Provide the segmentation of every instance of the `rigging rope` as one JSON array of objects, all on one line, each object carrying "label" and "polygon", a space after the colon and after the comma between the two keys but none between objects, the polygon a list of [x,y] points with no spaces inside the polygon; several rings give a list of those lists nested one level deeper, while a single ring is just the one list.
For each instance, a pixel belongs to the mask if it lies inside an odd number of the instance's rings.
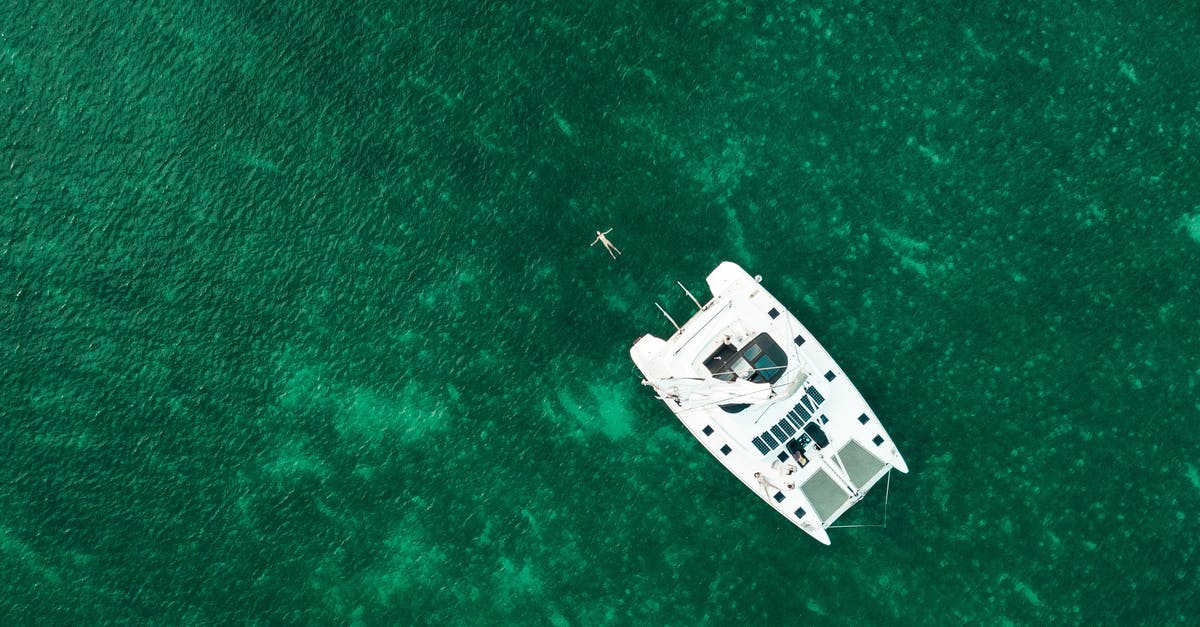
[{"label": "rigging rope", "polygon": [[883,524],[867,524],[845,525],[832,525],[826,528],[832,529],[835,528],[886,528],[887,524],[887,512],[890,493],[890,480],[892,468],[888,468],[887,481],[885,491],[885,499],[883,520]]}]

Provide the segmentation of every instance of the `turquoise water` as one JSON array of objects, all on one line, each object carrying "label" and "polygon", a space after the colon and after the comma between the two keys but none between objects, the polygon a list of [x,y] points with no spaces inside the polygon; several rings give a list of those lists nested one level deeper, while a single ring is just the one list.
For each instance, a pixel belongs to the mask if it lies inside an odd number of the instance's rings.
[{"label": "turquoise water", "polygon": [[[6,439],[0,473],[0,621],[4,624],[945,624],[1163,624],[1191,622],[1198,611],[1200,504],[1200,104],[1200,14],[1185,3],[786,3],[369,3],[295,2],[4,3],[0,31],[0,411]],[[913,472],[892,478],[887,528],[834,530],[832,547],[818,545],[739,486],[640,384],[626,350],[638,334],[670,332],[653,301],[682,318],[690,307],[674,280],[703,295],[703,276],[724,258],[743,264],[811,328],[857,383],[904,452]],[[844,522],[878,523],[884,511],[877,491]],[[588,242],[607,227],[624,255],[615,261]]]}]

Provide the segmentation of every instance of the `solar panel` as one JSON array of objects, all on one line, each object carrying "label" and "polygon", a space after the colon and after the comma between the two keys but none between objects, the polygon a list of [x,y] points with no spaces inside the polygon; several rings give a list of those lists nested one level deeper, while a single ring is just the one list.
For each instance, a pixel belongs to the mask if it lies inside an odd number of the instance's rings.
[{"label": "solar panel", "polygon": [[814,386],[808,389],[808,395],[811,396],[816,403],[817,404],[823,403],[825,399]]}]

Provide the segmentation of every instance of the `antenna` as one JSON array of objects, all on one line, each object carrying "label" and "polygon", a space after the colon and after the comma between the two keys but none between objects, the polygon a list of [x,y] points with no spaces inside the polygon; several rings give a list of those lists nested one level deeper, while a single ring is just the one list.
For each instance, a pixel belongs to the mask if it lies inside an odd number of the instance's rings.
[{"label": "antenna", "polygon": [[703,310],[703,308],[698,301],[694,296],[681,282],[677,281],[677,284],[693,302],[698,308],[698,309]]},{"label": "antenna", "polygon": [[681,332],[681,328],[679,326],[669,314],[657,303],[654,304],[659,310],[672,324],[676,328],[677,332]]}]

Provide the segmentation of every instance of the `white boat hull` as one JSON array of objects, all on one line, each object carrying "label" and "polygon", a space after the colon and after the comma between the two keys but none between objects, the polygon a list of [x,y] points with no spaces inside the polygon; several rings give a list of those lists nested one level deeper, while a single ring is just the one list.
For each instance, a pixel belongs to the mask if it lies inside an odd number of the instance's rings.
[{"label": "white boat hull", "polygon": [[[909,470],[897,447],[856,387],[810,332],[790,312],[739,266],[725,261],[706,279],[714,297],[674,334],[664,340],[647,334],[636,341],[629,353],[642,374],[688,431],[727,469],[782,516],[825,545],[831,543],[826,529],[893,469],[905,472]],[[786,363],[786,368],[768,359],[754,366],[746,358],[763,354]],[[756,372],[777,376],[774,382],[751,383]],[[739,363],[725,372],[721,364],[732,359]],[[735,378],[727,382],[713,377]]]}]

